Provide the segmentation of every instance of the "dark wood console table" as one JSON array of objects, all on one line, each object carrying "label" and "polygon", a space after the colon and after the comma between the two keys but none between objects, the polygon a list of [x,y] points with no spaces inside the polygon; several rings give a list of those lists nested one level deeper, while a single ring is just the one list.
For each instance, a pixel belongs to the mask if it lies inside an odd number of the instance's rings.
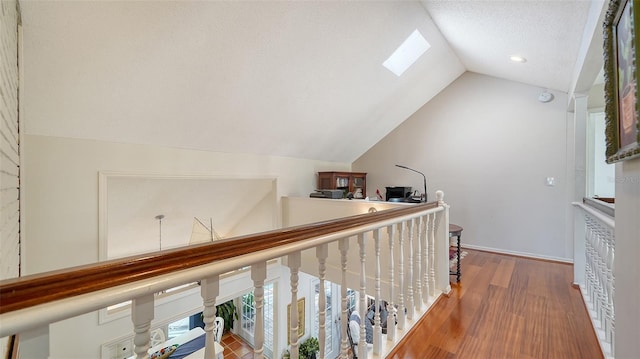
[{"label": "dark wood console table", "polygon": [[450,271],[450,275],[456,275],[457,282],[460,282],[461,272],[461,233],[463,230],[463,228],[455,224],[449,223],[449,238],[456,237],[456,251],[455,253],[457,261],[456,266],[456,271]]}]

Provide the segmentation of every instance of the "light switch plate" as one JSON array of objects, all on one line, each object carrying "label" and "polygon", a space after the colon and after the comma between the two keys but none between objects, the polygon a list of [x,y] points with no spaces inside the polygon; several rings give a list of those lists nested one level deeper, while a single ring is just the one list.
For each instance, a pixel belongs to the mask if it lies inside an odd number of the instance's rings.
[{"label": "light switch plate", "polygon": [[546,177],[546,182],[545,182],[547,186],[555,186],[555,178],[553,177]]}]

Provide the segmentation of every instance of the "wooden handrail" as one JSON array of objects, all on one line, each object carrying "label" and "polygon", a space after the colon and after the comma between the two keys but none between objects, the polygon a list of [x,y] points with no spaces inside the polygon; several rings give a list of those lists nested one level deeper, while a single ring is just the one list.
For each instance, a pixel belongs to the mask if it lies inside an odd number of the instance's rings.
[{"label": "wooden handrail", "polygon": [[6,313],[101,290],[213,262],[301,241],[316,236],[326,235],[339,230],[349,229],[415,213],[438,207],[437,201],[358,215],[300,226],[292,227],[222,240],[206,244],[198,244],[171,250],[162,251],[47,272],[8,280],[0,281],[0,314]]}]

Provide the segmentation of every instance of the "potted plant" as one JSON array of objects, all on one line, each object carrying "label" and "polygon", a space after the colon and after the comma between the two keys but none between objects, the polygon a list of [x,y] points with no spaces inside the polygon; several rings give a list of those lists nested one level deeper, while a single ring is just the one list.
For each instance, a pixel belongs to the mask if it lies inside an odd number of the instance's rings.
[{"label": "potted plant", "polygon": [[230,300],[217,306],[216,307],[216,315],[224,319],[224,333],[229,332],[233,327],[234,322],[238,317],[235,304],[234,304],[233,300]]},{"label": "potted plant", "polygon": [[299,357],[307,359],[315,359],[317,354],[319,351],[319,343],[316,337],[310,337],[301,343],[299,350]]},{"label": "potted plant", "polygon": [[[302,342],[299,347],[298,351],[298,355],[300,359],[316,359],[317,355],[319,351],[319,343],[316,337],[310,337]],[[282,359],[290,359],[290,353],[288,349],[283,352]]]}]

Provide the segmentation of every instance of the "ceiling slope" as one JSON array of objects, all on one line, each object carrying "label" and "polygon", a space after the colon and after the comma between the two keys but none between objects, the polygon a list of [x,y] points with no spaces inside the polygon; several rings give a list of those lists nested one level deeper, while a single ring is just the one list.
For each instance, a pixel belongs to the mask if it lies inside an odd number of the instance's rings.
[{"label": "ceiling slope", "polygon": [[[464,72],[465,68],[446,42],[420,2],[391,1],[379,2],[222,2],[218,1],[72,2],[23,1],[23,102],[26,134],[31,134],[157,145],[215,151],[296,157],[349,163],[358,157]],[[399,78],[384,68],[381,63],[417,28],[431,44],[431,49]],[[473,62],[466,61],[470,69],[479,70]]]},{"label": "ceiling slope", "polygon": [[[574,71],[592,1],[578,0],[491,0],[487,1],[481,0],[438,1],[422,0],[423,4],[430,14],[440,30],[468,71],[470,71],[563,92],[569,92],[573,81]],[[526,63],[521,64],[510,61],[510,55],[520,55],[528,59]]]}]

